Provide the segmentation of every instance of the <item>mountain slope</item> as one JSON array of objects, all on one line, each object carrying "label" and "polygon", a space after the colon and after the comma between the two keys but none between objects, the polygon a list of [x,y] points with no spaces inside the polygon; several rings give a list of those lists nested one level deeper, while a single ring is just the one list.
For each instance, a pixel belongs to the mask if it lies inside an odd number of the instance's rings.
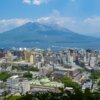
[{"label": "mountain slope", "polygon": [[11,44],[15,45],[13,44],[17,45],[15,44],[18,43],[21,45],[21,43],[33,43],[33,44],[37,42],[38,44],[38,42],[43,43],[67,43],[71,42],[69,43],[74,42],[74,43],[81,42],[98,42],[99,40],[100,39],[91,37],[78,34],[71,31],[67,29],[61,27],[57,25],[51,25],[38,23],[36,22],[33,23],[29,22],[31,23],[26,23],[26,24],[21,26],[9,31],[5,32],[1,34],[0,35],[0,42],[3,44],[1,45],[6,44],[11,45]]}]

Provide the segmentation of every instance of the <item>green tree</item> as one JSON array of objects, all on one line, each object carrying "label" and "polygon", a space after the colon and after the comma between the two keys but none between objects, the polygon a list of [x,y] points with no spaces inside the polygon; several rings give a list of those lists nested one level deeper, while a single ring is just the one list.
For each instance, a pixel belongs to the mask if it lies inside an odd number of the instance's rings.
[{"label": "green tree", "polygon": [[29,72],[25,72],[23,75],[23,77],[28,78],[32,78],[32,74]]},{"label": "green tree", "polygon": [[90,89],[86,89],[83,93],[80,89],[74,89],[74,91],[73,92],[66,90],[56,93],[52,92],[39,92],[35,93],[32,95],[33,94],[28,94],[28,93],[20,98],[21,99],[16,99],[19,100],[100,100],[100,93],[96,92],[91,92]]},{"label": "green tree", "polygon": [[93,74],[92,72],[90,78],[93,79],[99,79],[100,77],[100,72],[94,72]]},{"label": "green tree", "polygon": [[63,76],[61,80],[62,83],[64,83],[65,87],[71,87],[76,88],[80,88],[80,85],[78,83],[71,81],[73,80],[68,77],[64,76]]}]

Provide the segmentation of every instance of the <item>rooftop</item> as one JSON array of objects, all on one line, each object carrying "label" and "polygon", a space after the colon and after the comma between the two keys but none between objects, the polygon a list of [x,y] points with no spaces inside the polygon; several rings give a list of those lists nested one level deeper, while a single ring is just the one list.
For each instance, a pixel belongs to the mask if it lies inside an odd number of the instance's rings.
[{"label": "rooftop", "polygon": [[19,77],[18,75],[15,75],[9,78],[15,79]]}]

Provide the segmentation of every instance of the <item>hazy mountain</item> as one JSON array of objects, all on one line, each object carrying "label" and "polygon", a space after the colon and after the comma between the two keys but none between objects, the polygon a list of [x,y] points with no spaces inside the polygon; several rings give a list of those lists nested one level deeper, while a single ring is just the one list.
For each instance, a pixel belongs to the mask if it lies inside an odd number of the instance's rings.
[{"label": "hazy mountain", "polygon": [[91,37],[82,35],[71,31],[67,29],[61,27],[57,25],[51,24],[52,25],[48,24],[39,23],[35,22],[33,23],[29,22],[31,23],[27,23],[23,25],[12,30],[8,31],[5,32],[0,34],[0,41],[2,45],[12,45],[12,44],[16,46],[16,44],[20,44],[21,47],[21,43],[23,46],[23,42],[25,44],[30,43],[34,45],[34,43],[41,43],[42,46],[43,44],[44,43],[70,43],[68,42],[72,43],[74,42],[75,43],[80,42],[84,43],[82,42],[97,42],[100,40],[97,38]]},{"label": "hazy mountain", "polygon": [[100,32],[96,33],[88,33],[91,34],[92,37],[95,37],[100,38]]}]

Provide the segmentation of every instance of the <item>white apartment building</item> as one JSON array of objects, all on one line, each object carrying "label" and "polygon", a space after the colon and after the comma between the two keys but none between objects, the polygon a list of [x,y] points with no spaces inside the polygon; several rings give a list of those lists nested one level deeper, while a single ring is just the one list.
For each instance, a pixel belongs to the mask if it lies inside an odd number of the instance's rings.
[{"label": "white apartment building", "polygon": [[25,81],[22,81],[20,85],[21,85],[21,87],[22,91],[20,91],[24,94],[29,91],[30,91],[30,84],[28,80],[23,80]]},{"label": "white apartment building", "polygon": [[7,86],[10,90],[12,94],[19,93],[23,93],[24,94],[30,90],[30,84],[28,80],[21,80],[20,82],[18,75],[14,75],[16,76],[13,76],[8,79],[7,80],[6,85],[7,83]]},{"label": "white apartment building", "polygon": [[80,72],[80,69],[82,69],[78,66],[73,64],[71,68],[58,67],[55,67],[55,70],[59,71],[63,71],[66,72],[69,77],[73,77],[77,76]]},{"label": "white apartment building", "polygon": [[19,80],[19,79],[18,75],[14,75],[16,76],[13,76],[7,79],[7,83],[6,81],[7,86],[10,90],[12,94],[15,94],[17,92],[21,92],[21,89],[19,83],[20,85]]},{"label": "white apartment building", "polygon": [[96,58],[95,57],[91,57],[90,60],[90,67],[93,67],[91,68],[95,67]]}]

